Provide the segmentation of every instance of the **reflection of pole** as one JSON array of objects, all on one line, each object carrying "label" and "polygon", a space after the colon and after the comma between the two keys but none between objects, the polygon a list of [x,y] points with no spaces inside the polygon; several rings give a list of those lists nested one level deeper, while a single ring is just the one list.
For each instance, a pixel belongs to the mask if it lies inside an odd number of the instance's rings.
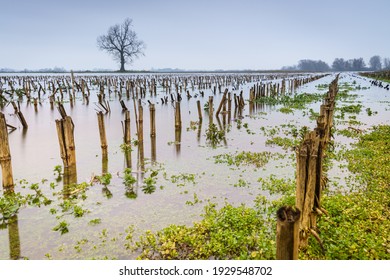
[{"label": "reflection of pole", "polygon": [[103,153],[102,162],[102,174],[106,174],[108,171],[108,159],[107,154],[104,155]]},{"label": "reflection of pole", "polygon": [[0,113],[0,161],[2,172],[2,184],[5,191],[12,190],[13,190],[14,186],[12,167],[11,160],[11,155],[9,147],[8,136],[8,131],[7,129],[5,117],[3,113]]},{"label": "reflection of pole", "polygon": [[20,259],[21,251],[20,242],[20,238],[18,224],[18,217],[19,216],[15,215],[9,219],[8,224],[9,241],[10,255],[10,259],[15,260]]},{"label": "reflection of pole", "polygon": [[200,142],[201,136],[202,125],[202,121],[200,120],[198,125],[197,138],[198,142]]},{"label": "reflection of pole", "polygon": [[70,190],[70,186],[73,185],[77,184],[77,173],[76,166],[71,166],[73,167],[66,167],[64,168],[63,181],[63,189],[64,199],[67,199],[71,195]]},{"label": "reflection of pole", "polygon": [[181,146],[181,127],[180,129],[176,129],[175,132],[175,138],[176,152],[178,156],[180,154]]}]

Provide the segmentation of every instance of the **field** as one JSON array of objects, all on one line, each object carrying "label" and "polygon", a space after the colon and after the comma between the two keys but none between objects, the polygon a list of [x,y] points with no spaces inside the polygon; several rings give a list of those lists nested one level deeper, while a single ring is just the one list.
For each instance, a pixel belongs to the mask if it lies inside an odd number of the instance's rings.
[{"label": "field", "polygon": [[[113,75],[109,74],[29,75],[0,76],[1,108],[7,123],[14,186],[0,192],[0,259],[115,259],[160,258],[275,258],[276,211],[279,206],[295,204],[296,172],[296,148],[301,142],[305,133],[315,128],[321,105],[336,74],[282,73],[212,73]],[[390,124],[390,91],[371,84],[371,79],[352,73],[342,73],[338,80],[338,94],[334,112],[331,144],[325,162],[327,184],[326,196],[357,193],[366,185],[351,167],[346,155],[363,135],[372,131],[374,126]],[[180,237],[192,232],[192,227],[206,227],[211,224],[218,230],[225,227],[227,237],[217,236],[223,242],[213,245],[225,247],[212,252],[194,253],[191,249],[179,248]],[[66,116],[71,117],[74,127],[75,161],[67,168],[61,157],[58,129],[58,123]],[[300,255],[304,258],[320,258],[316,241],[310,240],[310,249]],[[390,240],[384,235],[383,247],[376,256],[381,259],[390,248]],[[327,255],[328,258],[365,258],[369,255],[356,255],[354,251],[344,256]],[[258,244],[246,249],[242,249],[242,239]],[[105,129],[99,130],[98,111]],[[323,230],[321,234],[325,248],[327,232]],[[126,125],[125,117],[130,117],[130,126]],[[243,230],[253,227],[253,231]]]}]

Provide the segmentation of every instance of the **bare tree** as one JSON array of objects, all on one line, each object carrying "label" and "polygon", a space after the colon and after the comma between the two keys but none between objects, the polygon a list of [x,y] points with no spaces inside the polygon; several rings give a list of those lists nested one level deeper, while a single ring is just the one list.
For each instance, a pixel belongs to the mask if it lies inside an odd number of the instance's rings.
[{"label": "bare tree", "polygon": [[383,61],[383,69],[390,70],[390,58],[384,58]]},{"label": "bare tree", "polygon": [[125,72],[125,64],[132,63],[134,59],[144,54],[145,45],[143,41],[139,40],[136,33],[132,28],[132,19],[126,18],[124,22],[121,25],[117,24],[110,27],[106,35],[99,36],[97,39],[97,44],[99,49],[107,52],[113,56],[115,60],[120,63],[120,72]]}]

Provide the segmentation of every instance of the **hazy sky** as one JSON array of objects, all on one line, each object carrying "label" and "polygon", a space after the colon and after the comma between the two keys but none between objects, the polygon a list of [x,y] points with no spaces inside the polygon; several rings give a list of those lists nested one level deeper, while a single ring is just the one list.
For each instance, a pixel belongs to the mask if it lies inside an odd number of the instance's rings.
[{"label": "hazy sky", "polygon": [[127,17],[132,18],[134,29],[146,44],[145,56],[135,61],[131,66],[127,65],[126,69],[177,68],[197,70],[232,69],[278,69],[286,65],[294,65],[301,59],[321,59],[331,64],[336,57],[351,58],[363,57],[367,64],[372,55],[390,57],[390,0],[357,0],[353,1],[333,0],[312,1],[296,0],[187,0],[148,1],[144,0],[33,0],[0,0],[0,68],[29,69],[51,68],[56,66],[76,70],[103,68],[119,69],[118,65],[107,53],[98,50],[96,40],[99,35],[105,34],[110,26],[122,22]]}]

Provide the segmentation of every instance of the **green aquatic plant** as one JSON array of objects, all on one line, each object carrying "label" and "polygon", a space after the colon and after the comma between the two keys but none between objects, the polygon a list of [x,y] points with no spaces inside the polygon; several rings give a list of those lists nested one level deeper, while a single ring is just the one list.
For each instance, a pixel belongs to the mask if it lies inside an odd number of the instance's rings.
[{"label": "green aquatic plant", "polygon": [[238,167],[242,165],[252,165],[258,168],[263,166],[268,163],[271,158],[277,154],[274,155],[270,152],[255,152],[243,151],[241,152],[237,152],[234,154],[230,154],[228,153],[217,155],[213,157],[215,159],[215,163],[225,163],[230,166],[234,165]]},{"label": "green aquatic plant", "polygon": [[275,232],[269,231],[267,223],[261,215],[256,211],[243,205],[237,207],[227,204],[218,210],[215,204],[208,204],[205,208],[204,218],[200,222],[196,222],[190,227],[178,225],[172,225],[155,233],[148,231],[136,242],[136,246],[141,252],[137,259],[162,259],[166,260],[179,259],[271,259],[275,259]]},{"label": "green aquatic plant", "polygon": [[59,231],[61,234],[61,235],[65,234],[69,232],[69,227],[68,229],[69,224],[66,221],[62,220],[64,221],[60,221],[60,223],[51,230],[55,231]]},{"label": "green aquatic plant", "polygon": [[99,182],[105,186],[109,185],[111,181],[112,177],[112,174],[110,173],[106,173],[100,176],[96,176],[96,178]]},{"label": "green aquatic plant", "polygon": [[219,130],[215,124],[214,123],[210,123],[212,124],[209,124],[208,128],[206,131],[206,138],[207,142],[211,147],[215,148],[221,141],[225,139],[225,133],[223,130]]},{"label": "green aquatic plant", "polygon": [[296,139],[292,139],[288,137],[281,137],[278,136],[274,137],[270,138],[272,139],[267,139],[266,142],[267,145],[276,145],[281,147],[286,150],[289,149],[295,148],[299,143],[299,140],[295,138]]},{"label": "green aquatic plant", "polygon": [[123,180],[124,185],[128,187],[134,185],[137,181],[137,180],[132,174],[132,170],[130,168],[126,168],[124,171],[124,175]]}]

